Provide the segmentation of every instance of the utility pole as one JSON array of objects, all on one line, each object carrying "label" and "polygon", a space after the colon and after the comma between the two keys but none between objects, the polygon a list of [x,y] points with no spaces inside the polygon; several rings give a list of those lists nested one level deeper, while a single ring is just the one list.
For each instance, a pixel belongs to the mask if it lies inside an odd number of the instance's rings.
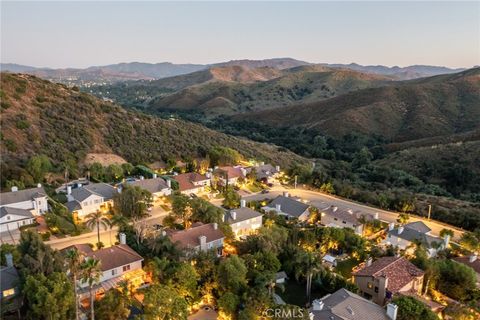
[{"label": "utility pole", "polygon": [[294,178],[294,189],[296,189],[297,185],[297,177],[299,176],[295,175]]},{"label": "utility pole", "polygon": [[432,206],[430,203],[428,206],[428,220],[430,220],[431,214]]}]

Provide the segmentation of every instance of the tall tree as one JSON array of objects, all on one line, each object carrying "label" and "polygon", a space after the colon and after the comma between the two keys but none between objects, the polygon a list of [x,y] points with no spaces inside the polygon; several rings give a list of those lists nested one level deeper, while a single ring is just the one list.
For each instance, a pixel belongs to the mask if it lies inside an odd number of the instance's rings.
[{"label": "tall tree", "polygon": [[44,177],[46,173],[52,169],[52,166],[50,161],[48,157],[44,155],[36,155],[29,159],[26,166],[27,171],[31,174],[34,179],[35,182],[42,182]]},{"label": "tall tree", "polygon": [[44,244],[39,235],[31,231],[21,232],[20,242],[18,246],[18,251],[21,258],[20,260],[20,264],[23,274],[36,274],[40,273],[48,275],[54,272],[64,272],[64,262],[63,258],[59,252],[54,250],[49,246]]},{"label": "tall tree", "polygon": [[94,303],[94,285],[99,282],[101,276],[100,261],[92,258],[89,258],[83,262],[81,266],[82,275],[81,276],[81,283],[87,283],[89,288],[90,296],[90,306],[91,320],[95,320]]},{"label": "tall tree", "polygon": [[172,213],[175,218],[181,219],[186,230],[191,223],[191,218],[193,210],[192,209],[189,197],[183,194],[179,193],[175,193],[172,198]]},{"label": "tall tree", "polygon": [[323,269],[320,259],[317,254],[311,252],[307,252],[302,250],[303,251],[299,251],[295,258],[295,262],[296,266],[295,271],[295,276],[298,280],[301,277],[305,277],[306,281],[306,291],[307,303],[310,304],[311,298],[311,289],[313,277],[322,271]]},{"label": "tall tree", "polygon": [[130,186],[128,185],[123,188],[121,193],[116,194],[114,198],[114,209],[115,213],[136,221],[140,220],[148,216],[148,212],[147,210],[152,204],[152,196],[150,192],[137,186]]},{"label": "tall tree", "polygon": [[101,300],[94,303],[95,307],[95,315],[97,320],[127,320],[130,314],[130,306],[132,303],[132,299],[130,299],[128,287],[125,284],[121,289],[117,289],[117,288],[109,290]]},{"label": "tall tree", "polygon": [[400,320],[437,320],[438,318],[428,307],[421,302],[412,297],[404,296],[400,296],[399,298],[395,298],[393,301],[399,308],[397,319]]},{"label": "tall tree", "polygon": [[158,285],[151,285],[145,292],[143,304],[144,308],[144,313],[143,318],[146,320],[156,320],[160,319],[165,320],[186,320],[188,315],[188,306],[186,301],[178,294],[176,290],[168,286]]},{"label": "tall tree", "polygon": [[221,262],[218,268],[217,275],[217,282],[222,293],[223,292],[231,292],[238,295],[241,291],[245,289],[247,284],[247,269],[243,260],[239,256],[233,255],[226,259]]},{"label": "tall tree", "polygon": [[83,258],[82,254],[75,248],[67,251],[66,255],[66,259],[69,271],[72,278],[72,282],[74,290],[75,302],[75,318],[78,320],[79,318],[78,292],[77,281],[77,277],[79,273]]},{"label": "tall tree", "polygon": [[101,244],[100,237],[100,226],[102,226],[106,231],[110,224],[110,220],[99,210],[96,211],[91,213],[85,217],[85,223],[88,228],[92,229],[96,228],[97,230],[97,236],[98,238],[97,247]]},{"label": "tall tree", "polygon": [[230,186],[228,187],[227,187],[224,193],[224,199],[222,203],[223,207],[230,209],[238,208],[240,205],[241,196],[233,189],[234,188]]}]

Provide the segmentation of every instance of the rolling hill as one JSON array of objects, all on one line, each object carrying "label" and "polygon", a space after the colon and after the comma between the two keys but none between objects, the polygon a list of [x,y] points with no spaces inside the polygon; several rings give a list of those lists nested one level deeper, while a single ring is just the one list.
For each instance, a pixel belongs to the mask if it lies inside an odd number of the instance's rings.
[{"label": "rolling hill", "polygon": [[398,142],[458,134],[480,129],[480,68],[474,68],[454,74],[443,75],[403,82],[396,82],[388,86],[363,89],[321,101],[302,103],[292,106],[235,116],[234,119],[238,120],[259,122],[278,127],[301,127],[313,129],[335,137],[340,137],[348,133],[355,132],[364,134],[381,136],[393,142]]},{"label": "rolling hill", "polygon": [[149,163],[160,159],[175,158],[202,157],[211,149],[218,146],[229,147],[237,150],[247,158],[256,158],[279,163],[286,166],[295,162],[306,163],[305,159],[290,152],[279,151],[277,147],[230,136],[211,130],[199,125],[179,120],[166,120],[127,110],[84,93],[28,75],[20,74],[1,74],[1,118],[2,177],[15,175],[29,157],[36,154],[45,154],[56,163],[81,163],[88,153],[101,153],[118,155],[133,163]]}]

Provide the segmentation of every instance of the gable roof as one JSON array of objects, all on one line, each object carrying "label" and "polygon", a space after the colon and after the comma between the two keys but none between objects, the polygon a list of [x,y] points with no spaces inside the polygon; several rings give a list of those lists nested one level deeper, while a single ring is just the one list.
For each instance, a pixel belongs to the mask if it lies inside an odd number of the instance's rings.
[{"label": "gable roof", "polygon": [[327,208],[320,211],[326,215],[337,218],[342,221],[346,221],[354,225],[361,225],[361,221],[360,223],[359,219],[361,216],[361,211],[355,211],[355,212],[339,208],[335,206],[331,206]]},{"label": "gable roof", "polygon": [[417,225],[412,228],[408,227],[405,225],[402,232],[400,234],[401,227],[393,229],[388,231],[388,235],[394,236],[411,242],[418,241],[427,248],[431,248],[433,243],[437,243],[439,244],[443,243],[443,239],[438,237],[433,236],[417,230],[426,230],[421,228],[423,227]]},{"label": "gable roof", "polygon": [[228,174],[228,179],[237,178],[242,178],[246,176],[244,175],[241,167],[237,166],[222,166],[224,167],[219,167],[214,171],[217,173],[222,172]]},{"label": "gable roof", "polygon": [[5,216],[9,214],[21,216],[25,217],[25,219],[34,217],[30,210],[16,208],[10,207],[1,207],[0,210],[0,218],[2,218]]},{"label": "gable roof", "polygon": [[405,225],[404,228],[406,228],[414,230],[421,233],[427,233],[431,231],[431,230],[424,222],[420,221],[415,221],[417,222],[412,222]]},{"label": "gable roof", "polygon": [[374,303],[365,299],[360,296],[342,288],[335,292],[320,299],[324,304],[322,310],[312,310],[313,320],[357,320],[361,319],[378,320],[388,320],[385,309]]},{"label": "gable roof", "polygon": [[19,283],[19,274],[16,268],[12,266],[13,267],[1,267],[0,272],[0,293],[4,291],[5,290],[17,287]]},{"label": "gable roof", "polygon": [[200,246],[199,236],[206,236],[206,241],[207,243],[224,238],[224,234],[217,225],[217,228],[214,227],[214,223],[209,224],[202,224],[185,230],[175,231],[170,232],[169,237],[173,243],[177,243],[180,247],[185,248],[192,248]]},{"label": "gable roof", "polygon": [[299,201],[295,200],[294,198],[282,196],[278,196],[278,197],[274,199],[271,203],[266,206],[273,209],[275,209],[277,204],[281,204],[281,212],[282,212],[294,217],[300,217],[302,213],[304,213],[309,207],[309,205]]},{"label": "gable roof", "polygon": [[71,195],[74,199],[80,202],[84,201],[86,199],[92,195],[96,195],[104,198],[104,200],[108,200],[113,199],[114,195],[117,193],[116,189],[112,186],[108,184],[104,183],[96,183],[90,184],[72,190]]},{"label": "gable roof", "polygon": [[150,179],[138,180],[128,183],[132,186],[137,186],[150,192],[151,193],[156,193],[168,188],[167,182],[162,178],[154,178]]},{"label": "gable roof", "polygon": [[362,268],[353,273],[355,277],[362,276],[368,276],[376,278],[379,277],[385,277],[388,279],[387,290],[393,293],[397,292],[416,278],[423,275],[425,272],[414,265],[404,257],[382,257],[375,261],[369,266],[361,265]]},{"label": "gable roof", "polygon": [[5,205],[26,201],[30,201],[36,198],[43,197],[47,195],[43,187],[39,187],[35,188],[32,188],[18,191],[1,193],[0,196],[0,205],[4,206]]},{"label": "gable roof", "polygon": [[141,256],[127,245],[125,244],[120,244],[108,248],[104,248],[96,251],[92,251],[86,254],[86,258],[87,257],[95,259],[100,260],[101,264],[101,270],[104,271],[110,270],[114,268],[120,267],[131,263],[139,261],[143,261],[143,257]]},{"label": "gable roof", "polygon": [[194,189],[199,187],[193,184],[193,182],[198,182],[208,180],[210,179],[206,176],[198,173],[183,173],[185,174],[181,174],[174,176],[173,175],[173,179],[177,181],[179,185],[179,191],[184,191]]},{"label": "gable roof", "polygon": [[[225,222],[232,224],[247,220],[258,217],[263,216],[260,212],[253,210],[247,207],[243,207],[241,208],[233,209],[229,212],[225,213]],[[236,212],[236,218],[234,221],[233,217],[232,212]]]},{"label": "gable roof", "polygon": [[257,179],[260,179],[267,178],[273,175],[278,172],[274,166],[270,164],[264,164],[266,165],[261,165],[253,167],[247,168],[248,172],[250,172],[253,170],[255,170]]},{"label": "gable roof", "polygon": [[69,211],[69,212],[73,212],[73,211],[82,209],[80,202],[76,200],[73,200],[66,203],[65,204],[65,205]]}]

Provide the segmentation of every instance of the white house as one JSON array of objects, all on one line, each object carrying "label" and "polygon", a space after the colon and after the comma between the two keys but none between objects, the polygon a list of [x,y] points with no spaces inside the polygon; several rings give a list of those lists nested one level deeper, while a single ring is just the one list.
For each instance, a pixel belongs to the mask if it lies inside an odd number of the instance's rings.
[{"label": "white house", "polygon": [[206,176],[198,173],[185,173],[183,174],[176,175],[172,178],[177,181],[179,187],[179,191],[184,194],[197,194],[205,191],[206,187],[211,186],[211,178],[208,173]]},{"label": "white house", "polygon": [[132,186],[137,186],[150,192],[152,195],[155,204],[156,200],[162,197],[170,195],[172,193],[171,184],[171,180],[165,180],[156,176],[156,174],[154,174],[152,179],[142,179],[131,182],[126,182]]},{"label": "white house", "polygon": [[215,250],[218,256],[222,255],[223,250],[224,234],[219,228],[217,223],[204,224],[198,223],[200,224],[194,224],[191,228],[183,230],[176,231],[164,232],[164,235],[168,235],[171,241],[183,250],[202,251]]},{"label": "white house", "polygon": [[48,211],[48,207],[47,194],[40,184],[35,188],[20,190],[16,187],[12,187],[12,192],[0,193],[0,232],[11,231],[17,230],[21,226],[34,223],[35,218],[34,216],[43,214]]},{"label": "white house", "polygon": [[73,215],[75,219],[82,219],[89,214],[101,210],[109,210],[113,205],[113,198],[117,191],[114,187],[105,183],[96,183],[90,184],[72,190],[70,187],[67,187],[67,197],[69,201],[65,205]]},{"label": "white house", "polygon": [[288,218],[297,218],[302,221],[308,220],[310,214],[309,210],[310,206],[309,205],[289,196],[289,194],[285,192],[283,196],[279,196],[266,206],[261,208],[267,212],[271,211],[275,211],[277,214],[285,216]]},{"label": "white house", "polygon": [[361,221],[362,216],[369,220],[378,219],[378,215],[376,216],[365,214],[359,211],[354,211],[350,209],[341,209],[335,206],[331,206],[324,209],[319,210],[321,215],[321,223],[326,226],[329,227],[348,228],[353,229],[356,234],[361,235],[363,234],[364,225]]},{"label": "white house", "polygon": [[262,225],[262,214],[259,212],[246,207],[245,204],[245,200],[241,200],[241,207],[236,209],[231,210],[224,215],[224,221],[230,225],[232,230],[237,238],[243,236],[250,235],[256,232]]}]

